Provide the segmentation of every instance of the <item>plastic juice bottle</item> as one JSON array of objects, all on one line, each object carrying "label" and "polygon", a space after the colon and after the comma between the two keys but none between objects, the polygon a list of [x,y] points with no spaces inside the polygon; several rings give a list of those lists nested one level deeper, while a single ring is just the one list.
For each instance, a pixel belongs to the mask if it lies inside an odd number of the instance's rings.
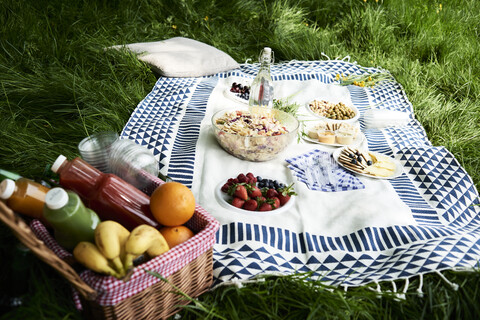
[{"label": "plastic juice bottle", "polygon": [[272,61],[272,53],[271,48],[265,47],[262,51],[259,58],[260,64],[260,68],[257,75],[254,80],[251,86],[250,91],[249,106],[255,106],[271,108],[273,107],[273,81],[272,81],[270,68]]},{"label": "plastic juice bottle", "polygon": [[10,179],[4,179],[0,184],[0,198],[6,200],[6,204],[13,210],[19,213],[44,221],[43,216],[43,208],[45,201],[45,196],[50,189],[36,182],[26,178],[19,178],[18,180],[14,181]]},{"label": "plastic juice bottle", "polygon": [[2,169],[0,169],[0,181],[2,181],[7,178],[15,181],[16,180],[17,180],[22,177],[18,174],[14,172],[9,171]]},{"label": "plastic juice bottle", "polygon": [[78,195],[71,191],[66,191],[59,187],[51,189],[47,194],[43,211],[45,218],[53,228],[55,232],[55,238],[60,245],[67,249],[71,250],[81,241],[87,241],[94,242],[94,233],[96,226],[101,222],[98,216],[93,210],[86,208]]},{"label": "plastic juice bottle", "polygon": [[76,158],[69,162],[64,155],[60,155],[51,167],[52,171],[59,174],[60,185],[67,189],[75,191],[82,199],[86,205],[97,213],[101,220],[113,220],[118,222],[130,230],[141,224],[147,224],[156,227],[160,226],[154,218],[150,210],[150,197],[141,191],[117,176],[113,174],[109,174],[103,173],[80,158]]}]

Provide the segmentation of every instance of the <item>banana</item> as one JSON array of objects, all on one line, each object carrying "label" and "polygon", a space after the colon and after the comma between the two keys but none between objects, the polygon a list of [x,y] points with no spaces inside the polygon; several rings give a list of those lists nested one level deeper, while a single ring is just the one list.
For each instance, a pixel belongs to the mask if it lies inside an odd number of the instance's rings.
[{"label": "banana", "polygon": [[169,247],[165,239],[157,229],[148,225],[141,225],[132,230],[125,244],[125,251],[126,251],[124,263],[125,270],[129,270],[133,265],[133,260],[138,256],[146,252],[151,258],[159,255],[169,250]]},{"label": "banana", "polygon": [[130,233],[127,229],[120,224],[114,221],[108,220],[100,223],[97,226],[94,233],[95,237],[95,242],[97,246],[100,251],[107,259],[111,260],[115,268],[119,274],[126,274],[121,259],[124,254],[124,245]]},{"label": "banana", "polygon": [[83,241],[78,243],[74,249],[73,252],[75,259],[86,267],[96,272],[111,275],[117,278],[121,278],[122,276],[109,266],[108,261],[102,254],[98,249],[96,245],[89,242]]}]

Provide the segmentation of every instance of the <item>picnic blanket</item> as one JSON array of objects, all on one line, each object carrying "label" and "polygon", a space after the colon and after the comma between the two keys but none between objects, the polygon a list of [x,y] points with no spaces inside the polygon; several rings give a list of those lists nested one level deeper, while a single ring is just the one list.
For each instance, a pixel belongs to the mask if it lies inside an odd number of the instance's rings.
[{"label": "picnic blanket", "polygon": [[[320,188],[310,188],[296,177],[286,160],[304,155],[315,150],[332,152],[332,148],[327,148],[300,140],[293,143],[275,159],[265,162],[242,161],[226,153],[216,142],[211,129],[211,117],[215,111],[238,105],[236,101],[229,99],[225,93],[234,81],[247,84],[252,81],[259,68],[259,64],[244,64],[238,69],[198,78],[159,78],[153,89],[138,105],[122,132],[122,138],[129,138],[151,149],[159,161],[161,172],[190,187],[199,203],[221,223],[214,247],[214,285],[246,281],[265,274],[283,275],[306,272],[312,272],[312,279],[319,279],[330,285],[359,286],[372,282],[401,279],[448,269],[477,267],[480,256],[480,225],[478,193],[470,177],[446,148],[432,145],[420,123],[415,119],[412,106],[400,84],[393,80],[378,84],[373,88],[339,85],[336,74],[359,74],[378,71],[374,68],[363,68],[355,63],[342,60],[319,61],[293,61],[272,65],[272,74],[276,99],[293,95],[292,100],[302,105],[316,97],[351,103],[363,114],[369,108],[401,111],[407,113],[410,120],[406,126],[367,129],[361,116],[360,122],[369,150],[383,153],[400,161],[403,166],[403,173],[395,179],[381,180],[358,176],[361,187],[329,192]],[[288,210],[279,211],[238,213],[228,209],[216,200],[215,191],[221,183],[241,172],[248,172],[286,182],[294,182],[298,195]],[[303,106],[298,114],[306,114]]]}]

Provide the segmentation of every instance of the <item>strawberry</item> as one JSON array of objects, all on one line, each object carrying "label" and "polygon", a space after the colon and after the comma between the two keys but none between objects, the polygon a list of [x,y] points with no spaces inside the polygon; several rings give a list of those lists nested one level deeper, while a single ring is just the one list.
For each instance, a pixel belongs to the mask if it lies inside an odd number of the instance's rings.
[{"label": "strawberry", "polygon": [[231,203],[234,207],[241,208],[244,204],[245,202],[246,201],[237,197],[234,197],[231,202]]},{"label": "strawberry", "polygon": [[240,198],[241,199],[245,201],[249,199],[248,198],[247,190],[244,184],[242,183],[240,184],[232,184],[229,188],[227,193],[231,196]]},{"label": "strawberry", "polygon": [[279,208],[281,205],[280,199],[277,197],[272,197],[271,199],[270,197],[268,202],[272,204],[273,209]]},{"label": "strawberry", "polygon": [[265,202],[260,206],[259,211],[271,211],[272,209],[272,205],[267,202]]},{"label": "strawberry", "polygon": [[250,198],[255,198],[263,196],[261,191],[258,187],[254,186],[252,186],[248,191],[248,196],[249,194]]},{"label": "strawberry", "polygon": [[258,205],[256,200],[250,199],[246,201],[243,206],[243,209],[251,211],[256,211]]},{"label": "strawberry", "polygon": [[258,196],[260,197],[256,197],[256,199],[259,205],[260,204],[261,204],[266,201],[266,198],[262,196]]},{"label": "strawberry", "polygon": [[276,197],[278,196],[278,192],[275,189],[271,188],[267,190],[265,195],[267,198],[271,198]]},{"label": "strawberry", "polygon": [[281,206],[285,205],[290,199],[292,195],[297,195],[293,189],[293,182],[291,185],[283,187],[278,190],[279,192],[278,197],[280,201]]},{"label": "strawberry", "polygon": [[237,184],[234,192],[234,196],[246,201],[247,199],[248,201],[248,194],[246,189],[244,185],[240,184]]},{"label": "strawberry", "polygon": [[281,192],[278,196],[278,198],[280,202],[280,206],[283,206],[284,205],[290,200],[291,196],[287,194],[288,195],[283,195]]}]

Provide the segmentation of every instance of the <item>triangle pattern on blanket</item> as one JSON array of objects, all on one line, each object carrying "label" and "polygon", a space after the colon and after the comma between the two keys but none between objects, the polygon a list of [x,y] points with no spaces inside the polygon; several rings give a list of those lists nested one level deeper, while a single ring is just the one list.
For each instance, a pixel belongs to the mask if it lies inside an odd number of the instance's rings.
[{"label": "triangle pattern on blanket", "polygon": [[393,279],[412,276],[420,272],[429,272],[459,264],[466,260],[474,260],[465,250],[474,255],[480,254],[479,246],[475,245],[471,246],[464,239],[446,238],[439,243],[413,243],[410,247],[397,248],[393,255],[394,259],[385,255],[372,253],[371,255],[354,253],[319,254],[309,257],[302,261],[296,257],[288,260],[276,254],[276,259],[266,259],[260,256],[269,250],[264,247],[247,250],[248,246],[244,246],[236,259],[231,256],[227,260],[224,255],[218,252],[214,251],[214,270],[221,270],[217,281],[229,281],[236,278],[235,274],[256,274],[259,269],[268,274],[268,271],[284,273],[294,273],[311,272],[325,281],[350,285],[356,285],[350,281],[348,275],[359,277],[373,277],[378,280]]},{"label": "triangle pattern on blanket", "polygon": [[452,222],[457,219],[460,221],[464,220],[465,212],[469,216],[469,208],[476,198],[476,191],[471,180],[452,155],[446,149],[439,147],[432,147],[428,148],[405,149],[400,152],[401,155],[400,160],[404,166],[406,172],[411,175],[425,198],[432,206],[440,211],[443,218],[448,222]]}]

